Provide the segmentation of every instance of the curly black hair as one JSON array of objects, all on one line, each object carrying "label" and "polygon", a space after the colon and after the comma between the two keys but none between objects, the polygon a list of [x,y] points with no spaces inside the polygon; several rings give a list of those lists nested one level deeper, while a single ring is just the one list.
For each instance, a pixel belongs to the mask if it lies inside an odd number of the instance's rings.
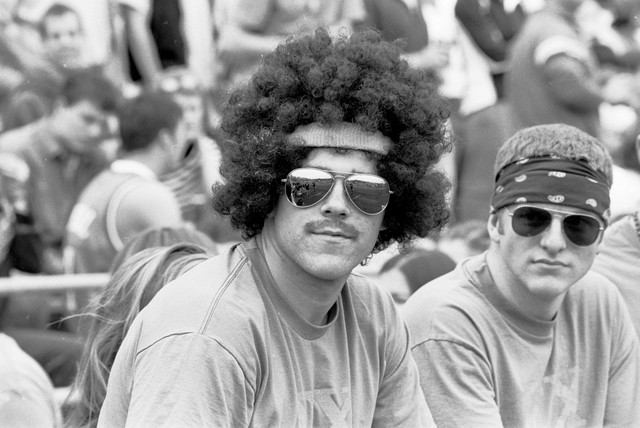
[{"label": "curly black hair", "polygon": [[287,136],[299,126],[312,123],[354,123],[369,131],[379,131],[394,142],[392,150],[377,161],[377,172],[389,182],[393,193],[385,214],[384,227],[379,233],[374,252],[384,249],[394,241],[402,245],[414,237],[424,237],[443,226],[449,215],[445,196],[450,184],[444,174],[432,167],[451,146],[446,129],[446,120],[449,115],[446,102],[438,93],[434,78],[424,71],[410,68],[405,60],[401,59],[399,45],[383,41],[379,33],[372,30],[340,35],[333,42],[326,29],[320,28],[312,35],[291,38],[265,57],[259,69],[247,84],[233,92],[223,108],[222,130],[227,134],[223,145],[224,159],[221,169],[226,184],[214,187],[213,208],[224,215],[229,215],[232,223],[247,239],[260,233],[267,215],[273,210],[283,190],[281,180],[304,160],[313,148],[295,147],[286,143]]}]

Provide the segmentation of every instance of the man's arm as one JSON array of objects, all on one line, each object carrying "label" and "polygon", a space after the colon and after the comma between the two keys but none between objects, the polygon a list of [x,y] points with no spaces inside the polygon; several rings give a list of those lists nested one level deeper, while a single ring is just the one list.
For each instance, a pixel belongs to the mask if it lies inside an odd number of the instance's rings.
[{"label": "man's arm", "polygon": [[[253,410],[255,390],[245,377],[236,359],[216,339],[196,333],[169,335],[138,352],[130,366],[126,368],[126,349],[118,353],[109,382],[107,397],[100,415],[99,426],[104,427],[123,425],[132,426],[182,426],[186,427],[217,426],[249,426]],[[128,403],[126,395],[130,387],[130,392]]]},{"label": "man's arm", "polygon": [[421,385],[431,411],[438,427],[502,427],[502,421],[496,401],[490,367],[486,358],[471,346],[451,339],[431,339],[415,346],[412,351],[418,367]]}]

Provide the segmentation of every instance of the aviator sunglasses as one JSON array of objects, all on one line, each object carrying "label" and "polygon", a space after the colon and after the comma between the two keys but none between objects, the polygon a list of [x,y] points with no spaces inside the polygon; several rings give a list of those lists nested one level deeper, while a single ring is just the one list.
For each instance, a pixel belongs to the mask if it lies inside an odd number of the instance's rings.
[{"label": "aviator sunglasses", "polygon": [[562,223],[565,235],[574,244],[580,246],[588,246],[593,244],[597,240],[604,229],[604,225],[598,218],[589,215],[572,213],[558,210],[545,209],[538,207],[526,205],[517,207],[514,211],[507,210],[507,212],[512,218],[512,228],[519,235],[525,237],[531,237],[540,234],[549,227],[552,221],[552,214],[557,214],[562,215]]},{"label": "aviator sunglasses", "polygon": [[388,182],[382,177],[371,174],[337,172],[308,167],[295,169],[288,174],[287,178],[282,180],[285,184],[285,196],[294,207],[307,208],[315,205],[324,199],[331,191],[337,178],[343,178],[343,187],[349,199],[358,210],[367,215],[375,215],[383,212],[388,204],[392,192]]}]

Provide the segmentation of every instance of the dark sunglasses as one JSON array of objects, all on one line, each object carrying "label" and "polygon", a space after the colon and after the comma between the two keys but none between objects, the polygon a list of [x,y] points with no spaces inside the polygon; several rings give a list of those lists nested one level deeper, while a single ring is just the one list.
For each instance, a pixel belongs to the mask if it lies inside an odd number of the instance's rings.
[{"label": "dark sunglasses", "polygon": [[593,244],[597,240],[604,229],[603,223],[596,217],[584,214],[578,214],[557,210],[544,209],[539,207],[525,205],[519,207],[512,211],[507,209],[507,213],[512,217],[512,228],[519,236],[528,237],[538,235],[548,228],[552,221],[552,214],[558,214],[562,215],[562,222],[565,235],[574,244],[580,246],[588,246]]},{"label": "dark sunglasses", "polygon": [[331,191],[337,177],[343,178],[343,187],[350,200],[357,209],[366,215],[375,215],[384,211],[389,202],[391,191],[388,182],[382,177],[371,174],[334,172],[315,168],[299,168],[290,172],[286,179],[281,180],[285,183],[285,195],[292,205],[301,208],[307,208],[315,205],[324,199]]}]

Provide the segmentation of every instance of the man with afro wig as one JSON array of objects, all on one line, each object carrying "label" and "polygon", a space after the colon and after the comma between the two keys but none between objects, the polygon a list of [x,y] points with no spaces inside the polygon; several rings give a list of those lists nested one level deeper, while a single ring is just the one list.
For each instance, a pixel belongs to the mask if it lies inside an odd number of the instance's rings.
[{"label": "man with afro wig", "polygon": [[383,41],[377,32],[332,35],[320,28],[314,34],[292,38],[264,58],[260,68],[245,85],[232,94],[223,111],[222,127],[226,134],[222,172],[225,182],[214,189],[213,207],[241,231],[246,241],[192,269],[162,290],[133,323],[116,358],[98,426],[207,426],[429,426],[433,422],[420,387],[417,369],[410,352],[408,333],[391,296],[352,270],[372,254],[395,242],[401,246],[442,226],[447,219],[447,179],[434,166],[450,146],[445,127],[448,112],[430,77],[401,60],[399,47]]}]

